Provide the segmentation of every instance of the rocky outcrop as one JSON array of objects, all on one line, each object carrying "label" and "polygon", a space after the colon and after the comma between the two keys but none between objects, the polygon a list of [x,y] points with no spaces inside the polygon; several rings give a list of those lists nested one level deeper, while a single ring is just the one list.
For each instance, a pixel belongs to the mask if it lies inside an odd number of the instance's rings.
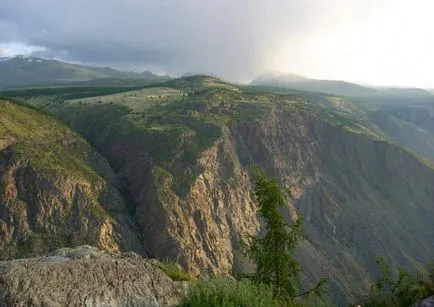
[{"label": "rocky outcrop", "polygon": [[116,306],[143,307],[174,306],[185,293],[187,285],[182,282],[174,282],[151,262],[132,252],[121,254],[108,253],[89,246],[81,246],[73,249],[63,248],[41,258],[24,259],[0,262],[0,306],[10,307],[27,306],[41,307],[74,306]]}]

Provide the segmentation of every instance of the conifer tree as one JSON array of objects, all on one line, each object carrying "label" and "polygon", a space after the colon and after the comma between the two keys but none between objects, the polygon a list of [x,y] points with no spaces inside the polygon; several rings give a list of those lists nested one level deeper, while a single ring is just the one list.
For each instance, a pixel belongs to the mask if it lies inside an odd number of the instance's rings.
[{"label": "conifer tree", "polygon": [[284,193],[279,185],[275,181],[271,179],[261,170],[254,168],[254,194],[258,210],[258,216],[262,220],[264,228],[264,232],[262,236],[248,236],[247,242],[244,242],[245,253],[257,266],[256,271],[251,277],[257,283],[263,283],[272,287],[274,296],[285,301],[288,301],[297,296],[299,280],[300,280],[300,266],[294,256],[295,249],[302,239],[302,219],[298,218],[293,224],[289,224],[284,218],[279,209],[285,206]]}]

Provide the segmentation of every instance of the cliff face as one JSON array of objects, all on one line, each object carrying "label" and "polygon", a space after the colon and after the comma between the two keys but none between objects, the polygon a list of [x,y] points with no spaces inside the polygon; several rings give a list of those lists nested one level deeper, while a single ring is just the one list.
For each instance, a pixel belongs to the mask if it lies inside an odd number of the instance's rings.
[{"label": "cliff face", "polygon": [[60,246],[72,246],[85,243],[96,245],[111,251],[128,250],[140,250],[140,244],[134,229],[125,200],[115,187],[116,179],[107,162],[98,154],[79,136],[50,117],[28,108],[4,101],[0,101],[0,249],[2,258],[14,258],[42,254],[47,251]]},{"label": "cliff face", "polygon": [[[157,88],[111,96],[48,104],[44,107],[85,136],[109,161],[121,182],[128,188],[146,251],[152,256],[176,259],[193,273],[204,271],[225,274],[250,267],[241,256],[238,239],[246,233],[256,233],[260,228],[251,194],[249,167],[251,163],[261,167],[293,192],[283,213],[290,221],[300,214],[304,217],[307,239],[298,252],[305,272],[304,285],[323,276],[330,278],[328,293],[337,302],[344,302],[365,292],[375,271],[372,263],[377,255],[382,255],[398,264],[409,267],[425,260],[434,253],[432,242],[434,231],[430,225],[434,217],[434,171],[409,152],[384,140],[361,124],[306,101],[300,96],[246,93],[233,86],[214,79],[201,77],[185,79],[167,84],[168,88]],[[181,90],[187,88],[188,98]]]}]

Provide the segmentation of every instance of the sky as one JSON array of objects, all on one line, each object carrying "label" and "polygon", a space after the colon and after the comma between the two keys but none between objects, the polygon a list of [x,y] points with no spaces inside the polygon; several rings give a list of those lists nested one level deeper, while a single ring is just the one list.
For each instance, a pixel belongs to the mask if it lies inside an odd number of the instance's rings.
[{"label": "sky", "polygon": [[0,0],[0,57],[24,54],[94,65],[111,66],[116,68],[141,71],[147,69],[159,73],[167,73],[175,76],[187,73],[210,73],[232,81],[247,82],[262,74],[278,71],[294,73],[314,78],[343,80],[375,85],[390,85],[434,88],[434,16],[434,1],[428,0],[116,0]]}]

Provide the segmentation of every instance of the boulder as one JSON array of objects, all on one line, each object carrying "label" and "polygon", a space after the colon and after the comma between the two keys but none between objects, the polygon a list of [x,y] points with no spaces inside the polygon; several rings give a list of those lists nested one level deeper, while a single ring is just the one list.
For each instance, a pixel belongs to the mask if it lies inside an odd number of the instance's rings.
[{"label": "boulder", "polygon": [[20,259],[0,262],[0,306],[47,306],[51,307],[64,306],[147,306],[151,307],[168,306],[174,306],[185,293],[188,285],[184,282],[173,281],[150,261],[133,252],[121,254],[109,253],[87,245],[74,248],[63,248],[41,258]]}]

